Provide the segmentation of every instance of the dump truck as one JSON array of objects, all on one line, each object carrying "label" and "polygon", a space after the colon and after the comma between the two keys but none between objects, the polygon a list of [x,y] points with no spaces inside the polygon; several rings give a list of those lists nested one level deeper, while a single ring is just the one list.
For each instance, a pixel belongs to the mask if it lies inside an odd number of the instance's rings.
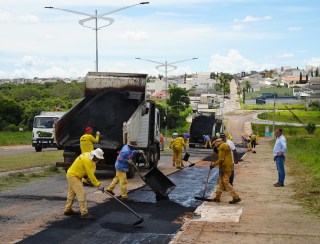
[{"label": "dump truck", "polygon": [[189,147],[191,148],[195,148],[196,146],[200,147],[204,147],[204,135],[208,135],[212,139],[215,135],[216,132],[221,132],[223,128],[221,119],[216,118],[215,113],[216,112],[205,112],[195,111],[193,114],[193,118],[191,123],[190,130]]},{"label": "dump truck", "polygon": [[[139,149],[144,150],[146,160],[141,156],[136,156],[133,162],[137,165],[141,163],[147,164],[148,168],[156,167],[160,158],[160,114],[156,106],[154,101],[146,99],[146,88],[147,74],[127,73],[95,72],[89,72],[85,78],[85,97],[60,119],[55,124],[55,136],[58,146],[64,149],[63,157],[65,161],[56,163],[57,167],[62,167],[66,169],[71,165],[77,156],[81,154],[80,147],[80,137],[84,134],[85,128],[89,126],[93,128],[93,136],[98,130],[101,133],[99,142],[94,144],[94,148],[101,148],[104,152],[104,161],[97,163],[97,170],[103,170],[114,169],[114,165],[118,154],[124,144],[126,144],[131,140],[137,140]],[[135,173],[135,167],[130,164],[128,175],[129,179],[133,177]]]},{"label": "dump truck", "polygon": [[57,111],[42,111],[40,114],[35,116],[33,121],[32,140],[32,147],[34,147],[36,152],[40,152],[45,148],[57,148],[58,146],[55,140],[54,135],[54,123],[59,119],[65,114],[65,112]]}]

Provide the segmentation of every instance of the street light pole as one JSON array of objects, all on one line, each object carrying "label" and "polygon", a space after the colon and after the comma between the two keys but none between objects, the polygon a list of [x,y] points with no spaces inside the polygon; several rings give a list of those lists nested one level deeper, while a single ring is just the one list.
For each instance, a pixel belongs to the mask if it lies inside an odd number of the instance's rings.
[{"label": "street light pole", "polygon": [[[187,61],[194,60],[198,59],[199,58],[194,58],[186,59],[169,63],[166,61],[163,63],[156,61],[146,59],[138,58],[134,58],[136,59],[150,62],[158,64],[155,68],[163,72],[162,68],[161,70],[160,68],[164,67],[165,79],[165,95],[166,93],[165,100],[165,116],[166,120],[165,131],[165,140],[167,143],[167,112],[168,100],[167,102],[168,96],[168,77],[167,73],[177,69],[177,66],[173,65],[174,64],[175,64]],[[171,70],[168,70],[168,66],[172,68]]]},{"label": "street light pole", "polygon": [[[44,7],[50,9],[54,9],[81,15],[88,16],[87,18],[79,20],[79,24],[83,26],[84,27],[89,28],[93,30],[95,30],[96,44],[96,60],[95,64],[96,68],[96,72],[98,72],[98,30],[99,30],[104,27],[111,25],[114,21],[114,19],[113,18],[105,17],[107,15],[129,8],[139,5],[149,4],[149,2],[139,2],[141,3],[131,5],[114,10],[101,14],[98,15],[97,10],[95,10],[95,15],[91,14],[72,10],[66,9],[56,8],[51,6],[49,7]],[[95,27],[88,26],[83,23],[87,22],[92,20],[95,20]],[[98,19],[107,21],[108,23],[104,25],[98,27]]]}]

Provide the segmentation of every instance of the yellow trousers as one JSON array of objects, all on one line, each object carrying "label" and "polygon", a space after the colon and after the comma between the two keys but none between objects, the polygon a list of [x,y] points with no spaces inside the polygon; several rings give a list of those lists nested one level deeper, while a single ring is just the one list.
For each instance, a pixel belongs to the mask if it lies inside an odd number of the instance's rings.
[{"label": "yellow trousers", "polygon": [[182,160],[182,149],[173,149],[173,156],[172,158],[173,166],[176,166],[176,168],[182,167],[184,166]]},{"label": "yellow trousers", "polygon": [[87,206],[86,198],[86,194],[81,181],[82,180],[75,176],[66,176],[68,183],[69,188],[66,205],[65,208],[65,212],[68,212],[72,210],[72,206],[75,196],[76,196],[80,206],[80,209],[81,215],[84,215],[88,213]]},{"label": "yellow trousers", "polygon": [[128,198],[127,191],[127,186],[128,184],[126,172],[120,171],[116,171],[116,175],[112,181],[109,187],[108,186],[108,190],[113,191],[113,190],[118,182],[120,182],[120,186],[121,194],[122,198]]},{"label": "yellow trousers", "polygon": [[231,175],[231,171],[226,171],[228,172],[220,172],[219,180],[218,181],[218,185],[215,193],[216,195],[215,197],[220,199],[223,191],[224,189],[228,192],[230,192],[230,194],[234,199],[238,199],[240,198],[239,196],[234,190],[232,186],[229,182],[229,179]]}]

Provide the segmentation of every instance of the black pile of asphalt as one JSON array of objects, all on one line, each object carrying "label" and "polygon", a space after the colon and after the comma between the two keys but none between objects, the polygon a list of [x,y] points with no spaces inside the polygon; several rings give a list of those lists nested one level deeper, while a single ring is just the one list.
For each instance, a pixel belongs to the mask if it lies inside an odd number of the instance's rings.
[{"label": "black pile of asphalt", "polygon": [[[89,243],[168,243],[178,231],[181,227],[183,223],[183,216],[190,216],[202,202],[194,199],[196,195],[203,195],[203,189],[208,171],[208,167],[194,167],[186,168],[176,173],[169,176],[170,180],[177,186],[169,195],[169,200],[156,201],[154,189],[150,189],[147,185],[129,193],[129,197],[132,201],[125,203],[145,220],[139,227],[132,224],[140,219],[112,198],[89,209],[90,214],[100,217],[96,220],[83,220],[78,216],[66,217],[65,220],[52,222],[47,228],[40,232],[21,241],[21,243]],[[214,169],[211,174],[206,195],[210,194],[215,186],[218,175],[218,171]]]},{"label": "black pile of asphalt", "polygon": [[127,121],[138,107],[140,100],[138,99],[131,99],[128,92],[115,90],[106,90],[105,92],[89,100],[77,113],[73,118],[69,130],[70,136],[70,140],[78,141],[83,134],[86,127],[89,126],[93,128],[94,132],[99,131],[101,132],[101,136],[100,143],[107,145],[110,144],[111,149],[122,144],[122,131],[123,123]]}]

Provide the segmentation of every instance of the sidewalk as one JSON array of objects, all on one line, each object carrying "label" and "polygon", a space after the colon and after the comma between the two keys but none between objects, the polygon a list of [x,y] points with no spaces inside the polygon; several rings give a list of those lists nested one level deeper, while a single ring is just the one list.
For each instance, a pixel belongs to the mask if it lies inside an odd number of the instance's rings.
[{"label": "sidewalk", "polygon": [[276,188],[272,185],[277,181],[277,172],[272,154],[272,146],[267,139],[261,138],[256,149],[257,154],[247,153],[243,156],[244,161],[236,165],[234,187],[236,191],[240,196],[242,200],[239,204],[231,205],[227,202],[232,199],[228,193],[224,192],[220,203],[209,202],[205,202],[197,208],[193,219],[188,219],[181,229],[176,235],[170,243],[247,243],[320,243],[320,218],[305,214],[303,208],[291,197],[294,193],[293,185],[293,179],[288,173],[288,167],[286,166],[286,176],[285,187]]}]

